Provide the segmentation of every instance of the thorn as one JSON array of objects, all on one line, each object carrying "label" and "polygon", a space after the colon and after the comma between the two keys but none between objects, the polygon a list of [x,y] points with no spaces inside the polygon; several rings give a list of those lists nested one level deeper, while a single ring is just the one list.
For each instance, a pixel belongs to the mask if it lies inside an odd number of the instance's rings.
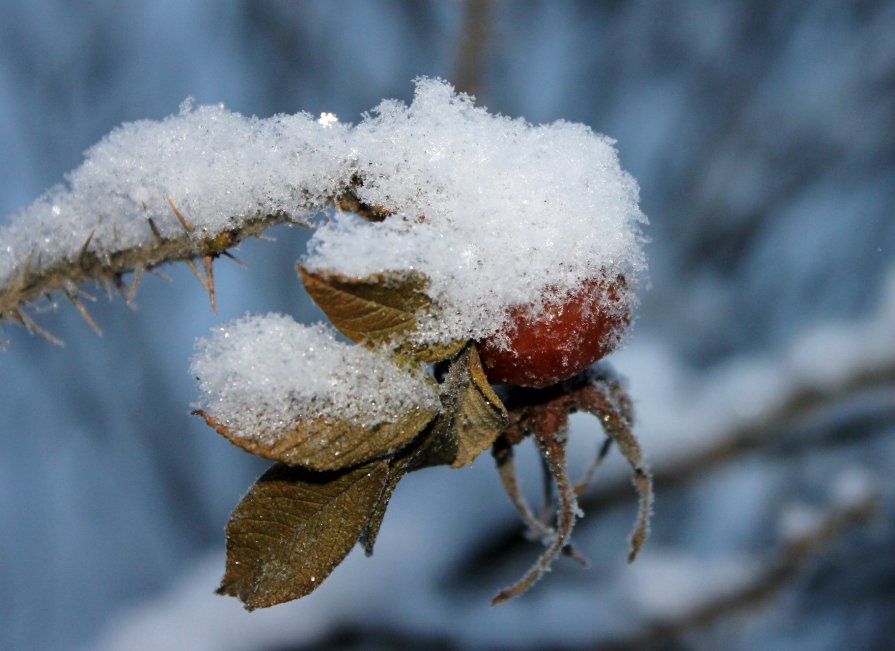
[{"label": "thorn", "polygon": [[123,279],[123,273],[115,273],[103,277],[103,280],[107,297],[111,301],[111,287],[113,286],[120,296],[126,300],[127,287]]},{"label": "thorn", "polygon": [[92,317],[86,307],[77,295],[67,292],[66,295],[82,317],[91,328],[98,336],[102,336],[102,331],[101,329]]},{"label": "thorn", "polygon": [[186,259],[185,262],[190,269],[194,274],[201,285],[207,292],[208,290],[207,283],[201,272],[193,259]]},{"label": "thorn", "polygon": [[243,268],[247,267],[246,263],[243,260],[226,250],[221,253],[233,261],[238,265]]},{"label": "thorn", "polygon": [[134,276],[130,286],[124,295],[124,299],[128,305],[132,305],[134,299],[144,273],[145,268],[142,266],[137,266],[134,271]]},{"label": "thorn", "polygon": [[82,265],[87,252],[87,250],[95,232],[95,228],[90,232],[80,249],[77,257],[77,261],[78,267]]},{"label": "thorn", "polygon": [[206,276],[206,288],[209,296],[212,312],[217,313],[216,307],[215,286],[214,279],[213,266],[214,258],[209,255],[205,255],[202,259]]},{"label": "thorn", "polygon": [[151,268],[147,270],[152,274],[166,282],[171,282],[173,281],[172,277],[165,273],[156,269]]},{"label": "thorn", "polygon": [[160,230],[151,217],[148,217],[147,221],[154,238],[157,242],[161,242],[163,239]]},{"label": "thorn", "polygon": [[275,242],[278,240],[274,237],[269,235],[263,234],[256,235],[257,239],[270,242]]},{"label": "thorn", "polygon": [[64,285],[63,290],[67,296],[80,296],[92,302],[96,302],[96,298],[81,288],[73,281],[69,280],[65,280],[63,284]]},{"label": "thorn", "polygon": [[107,300],[111,302],[115,290],[121,293],[123,284],[122,282],[120,273],[113,273],[109,272],[104,274],[97,280],[97,285],[101,280],[103,291]]},{"label": "thorn", "polygon": [[78,295],[89,301],[93,303],[97,303],[97,297],[78,286],[76,289]]},{"label": "thorn", "polygon": [[18,276],[15,283],[17,287],[23,288],[27,285],[29,274],[30,276],[31,264],[34,254],[33,249],[25,259],[22,267],[19,272]]},{"label": "thorn", "polygon": [[174,204],[172,200],[169,195],[166,195],[166,199],[171,209],[185,231],[186,233],[191,234],[194,230],[192,226],[188,223],[182,214]]},{"label": "thorn", "polygon": [[60,346],[65,346],[64,341],[54,336],[48,331],[42,328],[33,321],[26,313],[19,309],[16,309],[13,313],[14,318],[24,325],[28,331],[41,337],[52,344]]}]

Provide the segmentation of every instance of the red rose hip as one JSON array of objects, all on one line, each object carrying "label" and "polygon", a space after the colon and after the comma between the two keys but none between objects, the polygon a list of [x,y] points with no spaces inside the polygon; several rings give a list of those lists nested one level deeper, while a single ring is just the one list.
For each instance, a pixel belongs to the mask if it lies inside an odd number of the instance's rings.
[{"label": "red rose hip", "polygon": [[508,309],[508,325],[502,332],[476,343],[487,378],[490,383],[542,388],[569,378],[584,370],[613,350],[619,341],[621,333],[630,321],[631,298],[623,276],[619,275],[612,282],[603,277],[586,281],[577,289],[548,301],[540,312],[533,314],[529,306],[513,306]]}]

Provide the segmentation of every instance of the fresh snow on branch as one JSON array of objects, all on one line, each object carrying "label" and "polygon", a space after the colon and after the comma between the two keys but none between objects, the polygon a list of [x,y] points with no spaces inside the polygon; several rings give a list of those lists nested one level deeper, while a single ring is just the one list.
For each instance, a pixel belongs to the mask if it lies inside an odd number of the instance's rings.
[{"label": "fresh snow on branch", "polygon": [[345,185],[351,174],[345,125],[324,127],[307,114],[279,115],[268,119],[246,118],[219,105],[194,108],[188,99],[178,115],[159,121],[140,121],[120,126],[87,151],[85,163],[67,175],[66,182],[55,187],[14,217],[0,232],[0,279],[5,280],[30,256],[46,265],[78,255],[89,238],[88,250],[106,254],[152,242],[154,235],[147,221],[151,219],[162,238],[177,238],[184,232],[168,200],[189,220],[195,238],[212,236],[224,230],[238,228],[249,218],[282,212],[299,218],[322,207],[333,189]]},{"label": "fresh snow on branch", "polygon": [[87,152],[84,164],[0,229],[0,318],[26,319],[21,307],[45,294],[61,290],[72,296],[75,284],[91,280],[121,280],[121,275],[171,261],[202,258],[209,262],[247,235],[255,235],[276,221],[304,220],[332,205],[372,212],[384,221],[370,223],[353,214],[339,214],[321,224],[313,239],[306,265],[356,276],[387,270],[416,270],[429,278],[428,294],[445,311],[428,334],[428,339],[477,338],[497,331],[508,304],[540,304],[597,276],[622,274],[631,288],[645,268],[637,183],[621,169],[612,141],[583,125],[563,122],[537,126],[487,112],[443,81],[420,78],[411,106],[387,99],[352,128],[326,113],[319,121],[306,114],[249,119],[219,106],[193,107],[188,101],[173,118],[124,124]]}]

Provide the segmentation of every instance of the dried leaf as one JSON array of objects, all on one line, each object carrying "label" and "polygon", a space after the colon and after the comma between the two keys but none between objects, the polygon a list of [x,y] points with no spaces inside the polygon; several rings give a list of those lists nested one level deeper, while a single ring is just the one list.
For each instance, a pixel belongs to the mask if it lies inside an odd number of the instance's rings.
[{"label": "dried leaf", "polygon": [[318,417],[303,419],[293,423],[274,436],[259,436],[249,437],[237,435],[225,424],[220,422],[204,411],[198,410],[192,413],[202,416],[210,426],[233,443],[253,454],[292,465],[298,465],[316,471],[336,470],[351,467],[390,454],[416,437],[437,414],[434,410],[416,406],[394,422],[384,422],[372,425],[365,425],[350,421],[342,421],[329,417]]},{"label": "dried leaf", "polygon": [[313,591],[345,557],[356,542],[381,494],[387,477],[388,467],[386,461],[378,461],[344,473],[312,473],[300,468],[277,464],[263,474],[235,509],[227,526],[227,566],[218,593],[239,597],[247,609],[271,606],[304,596]]},{"label": "dried leaf", "polygon": [[389,464],[388,472],[381,491],[370,513],[366,523],[359,537],[359,541],[368,557],[372,555],[375,543],[385,515],[386,509],[396,487],[407,471],[407,463],[400,463],[396,464]]},{"label": "dried leaf", "polygon": [[508,417],[506,409],[487,381],[475,346],[468,346],[466,350],[454,360],[449,369],[443,388],[443,415],[450,417],[450,427],[457,437],[458,443],[457,455],[451,465],[456,468],[470,463],[483,451],[491,447],[498,436],[508,423]]},{"label": "dried leaf", "polygon": [[381,495],[371,514],[360,539],[367,555],[371,554],[389,502],[396,486],[407,473],[424,468],[440,465],[449,465],[456,459],[458,447],[457,435],[450,426],[450,418],[439,416],[417,439],[389,460],[389,473]]},{"label": "dried leaf", "polygon": [[424,275],[414,271],[392,271],[375,274],[362,278],[354,278],[330,271],[310,270],[299,264],[298,271],[306,290],[338,330],[352,341],[373,344],[391,344],[402,341],[399,351],[420,361],[429,363],[446,359],[457,353],[465,345],[465,341],[448,342],[443,344],[430,344],[410,343],[409,336],[417,329],[417,313],[433,309],[432,301],[425,292],[428,282]]}]

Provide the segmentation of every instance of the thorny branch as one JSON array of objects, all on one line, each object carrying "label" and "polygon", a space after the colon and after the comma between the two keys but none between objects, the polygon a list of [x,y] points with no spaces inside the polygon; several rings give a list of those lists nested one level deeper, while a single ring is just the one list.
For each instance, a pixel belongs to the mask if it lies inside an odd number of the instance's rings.
[{"label": "thorny branch", "polygon": [[[61,341],[39,326],[28,313],[27,306],[44,297],[60,293],[67,297],[94,330],[99,330],[80,298],[83,292],[79,287],[89,281],[103,285],[110,296],[114,287],[129,303],[133,300],[143,274],[167,263],[184,262],[188,264],[208,293],[213,309],[215,304],[214,296],[213,261],[220,256],[234,257],[228,251],[248,237],[261,237],[265,230],[277,224],[308,225],[283,212],[244,219],[238,226],[197,238],[192,227],[169,198],[170,208],[183,227],[183,233],[176,237],[163,237],[151,218],[146,223],[147,238],[135,247],[103,252],[91,247],[92,236],[88,237],[75,257],[46,263],[32,255],[23,261],[18,271],[0,289],[0,324],[6,321],[16,322],[53,343],[60,345]],[[387,213],[382,207],[365,205],[357,199],[354,186],[349,186],[327,203],[343,210],[350,210],[371,221],[380,221]],[[135,274],[130,286],[125,283],[124,276],[129,273]],[[202,270],[196,263],[202,261]]]}]

